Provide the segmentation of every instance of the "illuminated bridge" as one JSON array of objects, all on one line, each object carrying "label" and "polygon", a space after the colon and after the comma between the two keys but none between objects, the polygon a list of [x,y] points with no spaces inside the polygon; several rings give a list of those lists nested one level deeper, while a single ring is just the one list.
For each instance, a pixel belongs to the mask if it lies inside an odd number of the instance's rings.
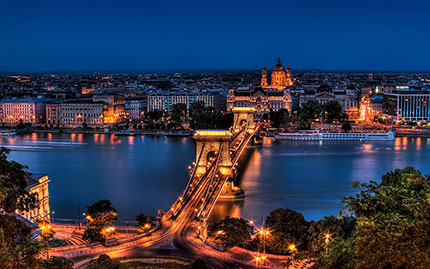
[{"label": "illuminated bridge", "polygon": [[254,122],[254,109],[242,107],[233,109],[234,117],[234,124],[230,130],[197,130],[194,138],[196,141],[196,160],[190,168],[189,179],[185,189],[175,202],[165,216],[173,222],[181,222],[184,224],[193,221],[200,221],[205,228],[207,220],[227,181],[235,177],[238,161],[254,134],[259,129]]}]

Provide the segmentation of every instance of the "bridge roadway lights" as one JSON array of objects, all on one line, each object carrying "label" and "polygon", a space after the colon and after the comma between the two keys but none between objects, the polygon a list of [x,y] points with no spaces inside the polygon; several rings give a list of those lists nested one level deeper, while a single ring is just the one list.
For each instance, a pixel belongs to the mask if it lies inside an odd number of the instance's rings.
[{"label": "bridge roadway lights", "polygon": [[[218,164],[218,169],[221,174],[225,176],[232,176],[233,174],[231,167],[232,165],[229,149],[229,145],[232,135],[229,130],[196,130],[196,134],[192,137],[196,140],[196,160],[198,161],[197,166],[196,175],[202,175],[206,173],[208,161],[208,155],[212,152],[218,154],[219,150],[221,154]],[[204,147],[200,160],[199,157],[201,152],[203,146]]]},{"label": "bridge roadway lights", "polygon": [[234,114],[234,124],[233,122],[234,129],[234,133],[240,132],[241,122],[245,121],[248,125],[247,127],[248,131],[252,134],[254,132],[255,128],[254,115],[255,109],[252,107],[236,107],[232,110]]}]

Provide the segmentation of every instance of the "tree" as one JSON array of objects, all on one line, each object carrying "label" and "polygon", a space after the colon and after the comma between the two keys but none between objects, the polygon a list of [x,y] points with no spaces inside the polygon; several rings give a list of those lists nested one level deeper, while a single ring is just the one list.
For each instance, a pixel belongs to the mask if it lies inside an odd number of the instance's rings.
[{"label": "tree", "polygon": [[[313,268],[320,268],[324,269],[339,268],[349,269],[358,268],[362,267],[355,267],[356,261],[353,250],[353,244],[352,240],[346,240],[341,237],[335,237],[328,245],[327,251],[323,251],[319,257],[316,260]],[[362,268],[371,268],[373,267],[366,266]]]},{"label": "tree", "polygon": [[86,268],[91,269],[117,269],[121,268],[121,264],[119,261],[115,261],[111,259],[108,255],[104,254],[101,254],[98,258],[97,260],[92,261],[90,265]]},{"label": "tree", "polygon": [[47,260],[43,261],[42,265],[43,265],[44,268],[51,269],[59,269],[57,268],[66,269],[72,269],[73,267],[73,262],[70,260],[64,257],[60,257],[54,256]]},{"label": "tree", "polygon": [[327,249],[329,243],[335,238],[339,238],[348,239],[351,235],[355,227],[355,218],[351,217],[336,218],[333,216],[324,216],[323,220],[315,221],[311,222],[308,231],[308,250],[316,254],[318,254]]},{"label": "tree", "polygon": [[403,169],[397,169],[384,175],[379,183],[372,181],[368,184],[354,181],[353,186],[360,189],[359,193],[354,196],[347,196],[344,200],[344,214],[350,214],[356,218],[356,223],[350,219],[345,227],[349,227],[344,237],[337,237],[330,242],[326,251],[322,252],[316,263],[316,267],[321,268],[427,268],[430,263],[430,241],[429,237],[430,229],[430,177],[425,177],[418,171],[411,167]]},{"label": "tree", "polygon": [[219,240],[223,246],[227,249],[233,246],[244,246],[247,242],[251,240],[251,234],[253,230],[253,227],[249,225],[247,221],[241,218],[231,218],[230,216],[226,216],[225,219],[211,227],[210,232],[215,236],[215,240]]},{"label": "tree", "polygon": [[343,131],[351,131],[352,129],[352,127],[350,123],[348,122],[346,122],[342,124],[342,127],[341,127]]},{"label": "tree", "polygon": [[284,209],[280,208],[270,212],[270,213],[266,220],[266,225],[271,232],[269,237],[267,237],[266,242],[267,250],[271,253],[285,254],[289,253],[289,244],[295,244],[298,250],[306,250],[307,246],[307,232],[309,224],[304,218],[302,214],[289,209]]},{"label": "tree", "polygon": [[106,224],[112,224],[112,222],[116,220],[117,210],[113,207],[111,202],[108,200],[100,200],[87,207],[87,213],[88,225],[83,235],[83,239],[92,242],[104,242],[104,237],[102,231]]},{"label": "tree", "polygon": [[140,233],[144,233],[146,232],[153,226],[156,219],[152,216],[146,216],[143,214],[138,214],[140,215],[136,216],[136,220],[138,223],[137,227],[139,227],[141,228],[137,231]]},{"label": "tree", "polygon": [[307,118],[304,114],[299,114],[297,122],[297,128],[300,130],[307,130],[311,128],[311,120]]},{"label": "tree", "polygon": [[191,128],[196,129],[208,128],[209,127],[214,124],[215,116],[213,112],[212,113],[213,108],[207,107],[205,103],[202,101],[198,101],[191,103],[189,111],[190,123]]},{"label": "tree", "polygon": [[0,149],[0,210],[6,213],[12,213],[17,210],[20,212],[29,210],[35,206],[36,200],[35,194],[31,194],[27,189],[26,173],[24,169],[28,168],[14,161],[7,161],[7,154],[9,154],[10,150],[2,146]]},{"label": "tree", "polygon": [[287,109],[281,109],[278,111],[271,111],[270,114],[270,119],[273,126],[274,127],[276,128],[280,128],[284,126],[288,123],[289,118],[289,114]]},{"label": "tree", "polygon": [[151,121],[155,121],[156,122],[160,120],[163,116],[163,111],[159,110],[155,110],[153,111],[148,111],[148,113],[146,113],[147,118],[151,120]]},{"label": "tree", "polygon": [[341,105],[336,101],[330,101],[326,103],[325,103],[323,107],[324,114],[323,120],[326,122],[330,122],[330,123],[336,120],[341,120],[346,118],[346,117],[345,113],[344,113]]},{"label": "tree", "polygon": [[22,129],[26,128],[25,124],[24,124],[22,119],[20,119],[18,124],[16,128],[18,129]]},{"label": "tree", "polygon": [[30,238],[31,232],[30,228],[25,225],[22,220],[17,218],[15,211],[24,211],[33,209],[37,198],[27,190],[26,175],[24,170],[26,167],[16,162],[7,160],[8,149],[2,147],[0,150],[0,244],[0,268],[41,268],[41,261],[40,255],[47,247],[45,243]]},{"label": "tree", "polygon": [[356,216],[357,220],[356,230],[353,237],[353,245],[356,262],[356,267],[361,268],[371,267],[376,268],[426,268],[430,263],[430,240],[429,236],[430,230],[430,177],[425,177],[411,166],[401,170],[397,169],[384,175],[379,184],[372,180],[369,184],[354,182],[353,186],[362,190],[354,196],[348,196],[344,199],[345,205],[345,212],[350,212]]},{"label": "tree", "polygon": [[314,100],[309,100],[309,101],[305,103],[299,111],[299,116],[302,115],[303,119],[311,120],[314,119],[318,118],[321,113],[323,109],[320,103]]},{"label": "tree", "polygon": [[187,113],[187,105],[183,103],[177,103],[172,106],[171,113],[171,120],[175,127],[179,126],[184,123]]}]

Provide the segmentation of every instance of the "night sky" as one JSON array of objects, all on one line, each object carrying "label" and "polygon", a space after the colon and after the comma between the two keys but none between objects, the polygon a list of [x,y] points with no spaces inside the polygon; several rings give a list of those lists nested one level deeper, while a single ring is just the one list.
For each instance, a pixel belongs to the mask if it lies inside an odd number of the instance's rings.
[{"label": "night sky", "polygon": [[0,31],[0,71],[21,72],[95,70],[149,70],[220,69],[259,69],[264,64],[271,69],[276,61],[276,57],[280,56],[284,65],[290,62],[292,69],[365,70],[430,71],[430,1],[390,1],[366,0],[356,1],[340,0],[334,1],[309,0],[285,1],[184,0],[126,1],[55,0],[37,1],[1,0]]}]

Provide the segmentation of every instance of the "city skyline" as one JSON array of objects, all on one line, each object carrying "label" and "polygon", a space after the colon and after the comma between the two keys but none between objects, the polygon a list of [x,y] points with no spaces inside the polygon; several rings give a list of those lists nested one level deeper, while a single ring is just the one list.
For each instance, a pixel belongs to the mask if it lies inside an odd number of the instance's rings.
[{"label": "city skyline", "polygon": [[290,64],[295,70],[406,71],[430,71],[426,64],[430,59],[427,50],[429,21],[424,20],[429,4],[422,1],[413,1],[406,4],[400,1],[382,2],[361,1],[357,3],[345,3],[341,1],[296,3],[291,1],[275,1],[267,4],[257,1],[237,1],[230,3],[223,1],[180,1],[166,1],[162,4],[149,1],[93,1],[89,4],[79,0],[69,3],[46,0],[40,3],[25,1],[4,4],[5,15],[0,19],[0,23],[6,42],[0,43],[0,72],[45,72],[102,71],[115,70],[119,71],[192,70],[259,70],[264,63],[270,69],[276,57],[281,57],[285,65]]}]

